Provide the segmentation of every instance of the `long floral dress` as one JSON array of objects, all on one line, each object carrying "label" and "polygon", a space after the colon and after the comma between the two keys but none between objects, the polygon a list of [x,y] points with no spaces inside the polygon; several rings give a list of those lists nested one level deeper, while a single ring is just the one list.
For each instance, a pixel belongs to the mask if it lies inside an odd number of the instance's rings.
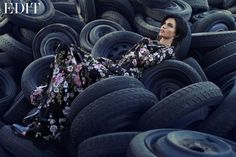
[{"label": "long floral dress", "polygon": [[51,79],[45,84],[36,88],[31,95],[31,103],[37,106],[37,109],[33,117],[32,115],[24,118],[25,125],[24,129],[20,129],[20,125],[13,124],[18,133],[25,135],[30,135],[34,137],[49,140],[58,140],[66,125],[67,120],[66,118],[70,111],[70,104],[76,96],[80,93],[87,87],[97,81],[117,75],[130,76],[140,79],[144,70],[150,67],[160,63],[164,60],[169,59],[174,59],[175,57],[172,46],[169,47],[147,38],[144,38],[135,45],[124,55],[123,55],[121,60],[115,61],[102,57],[95,59],[88,53],[77,47],[71,46],[68,51],[62,50],[55,55],[54,63],[51,65],[52,71]]}]

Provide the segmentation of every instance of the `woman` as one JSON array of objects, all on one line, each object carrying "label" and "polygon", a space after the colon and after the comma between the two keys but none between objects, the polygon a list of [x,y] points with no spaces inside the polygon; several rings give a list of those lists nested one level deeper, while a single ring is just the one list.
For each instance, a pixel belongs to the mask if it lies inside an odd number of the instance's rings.
[{"label": "woman", "polygon": [[24,118],[24,122],[28,125],[25,127],[15,124],[14,123],[13,128],[19,135],[30,135],[38,139],[55,140],[60,140],[61,135],[67,123],[66,118],[70,110],[70,103],[74,98],[77,95],[90,85],[99,80],[116,75],[131,76],[139,79],[141,77],[144,70],[167,59],[174,59],[176,54],[172,51],[176,44],[186,36],[187,30],[186,22],[180,17],[176,15],[170,15],[164,18],[156,41],[153,41],[147,38],[144,38],[126,53],[121,60],[113,61],[102,57],[95,59],[88,53],[83,51],[79,48],[74,47],[60,46],[58,49],[58,53],[55,57],[54,63],[52,67],[53,71],[50,81],[46,84],[37,88],[31,95],[31,103],[38,106],[35,112]]}]

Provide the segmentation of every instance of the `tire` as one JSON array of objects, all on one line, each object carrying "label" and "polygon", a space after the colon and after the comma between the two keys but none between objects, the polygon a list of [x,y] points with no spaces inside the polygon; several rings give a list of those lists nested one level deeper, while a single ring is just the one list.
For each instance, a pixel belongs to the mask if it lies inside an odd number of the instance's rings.
[{"label": "tire", "polygon": [[235,143],[225,139],[212,135],[199,132],[184,130],[162,129],[152,130],[145,132],[139,134],[133,138],[131,142],[128,150],[127,157],[144,157],[169,156],[169,157],[174,155],[179,157],[190,156],[196,156],[196,154],[200,154],[205,157],[210,156],[213,154],[222,154],[222,156],[233,156],[235,149]]},{"label": "tire", "polygon": [[108,58],[112,60],[116,60],[120,59],[122,55],[126,53],[129,49],[139,41],[142,39],[142,36],[136,33],[131,32],[127,31],[117,31],[108,34],[102,37],[94,46],[92,50],[92,56],[95,58],[99,57],[103,57]]},{"label": "tire", "polygon": [[195,14],[202,12],[207,11],[211,8],[209,8],[208,0],[197,0],[199,1],[191,0],[183,0],[186,2],[192,7],[192,11],[194,15]]},{"label": "tire", "polygon": [[223,99],[224,98],[222,93],[218,86],[211,82],[205,81],[207,82],[201,82],[190,85],[181,89],[170,95],[156,104],[143,114],[139,121],[139,128],[142,130],[165,128],[173,127],[173,124],[179,119],[187,114],[188,114],[200,108],[207,106],[214,106],[220,103]]},{"label": "tire", "polygon": [[195,22],[192,26],[192,31],[193,33],[202,32],[214,32],[225,31],[234,30],[235,28],[235,23],[234,19],[232,15],[229,11],[223,10],[222,11],[218,11],[208,15],[202,18]]},{"label": "tire", "polygon": [[124,28],[120,25],[119,24],[112,21],[103,19],[98,19],[100,20],[95,20],[85,25],[85,26],[82,30],[79,37],[81,47],[87,51],[91,52],[93,47],[98,40],[104,35],[114,31],[124,31]]},{"label": "tire", "polygon": [[17,124],[21,124],[22,122],[22,120],[27,114],[34,106],[29,103],[29,102],[24,95],[22,91],[17,95],[17,96],[8,111],[4,114],[3,118],[5,123],[8,124],[13,124],[13,123]]},{"label": "tire", "polygon": [[212,51],[208,52],[204,57],[203,59],[204,65],[205,67],[209,66],[222,59],[235,53],[236,45],[236,41],[233,41],[229,43],[217,48]]},{"label": "tire", "polygon": [[210,81],[214,81],[229,73],[233,71],[236,71],[236,66],[235,61],[236,57],[236,53],[234,54],[233,54],[224,58],[205,68],[204,71],[205,72],[207,76]]},{"label": "tire", "polygon": [[11,57],[10,58],[7,52],[0,52],[0,67],[3,67],[10,66],[14,65],[14,62]]},{"label": "tire", "polygon": [[155,26],[146,22],[144,19],[144,18],[141,14],[137,14],[139,15],[136,15],[134,20],[134,24],[136,28],[137,32],[143,36],[148,37],[154,40],[155,38],[156,40],[159,30],[160,32],[160,27]]},{"label": "tire", "polygon": [[78,36],[81,32],[81,31],[85,25],[84,21],[83,23],[79,18],[71,17],[63,16],[59,16],[57,17],[48,24],[53,24],[57,23],[64,24],[74,29],[78,34]]},{"label": "tire", "polygon": [[173,1],[171,0],[135,0],[137,1],[141,4],[146,7],[153,8],[162,8],[167,6]]},{"label": "tire", "polygon": [[30,48],[32,46],[32,42],[36,34],[37,33],[29,29],[25,28],[20,28],[20,33],[23,38],[25,42],[23,43],[30,45]]},{"label": "tire", "polygon": [[78,150],[78,156],[83,157],[93,157],[102,156],[122,157],[126,156],[126,151],[129,145],[129,143],[132,139],[132,138],[138,134],[137,132],[122,132],[120,133],[116,133],[106,134],[98,136],[93,137],[86,140],[79,145]]},{"label": "tire", "polygon": [[203,70],[199,64],[193,57],[190,57],[186,59],[182,62],[184,62],[188,64],[194,68],[198,73],[201,77],[202,81],[208,81],[208,80]]},{"label": "tire", "polygon": [[[229,72],[231,73],[224,75],[226,76],[220,77],[217,81],[216,79],[215,84],[217,84],[222,90],[223,85],[233,78],[234,77],[236,76],[236,71],[232,71],[234,72]],[[223,89],[222,91],[224,94],[225,95],[226,95]]]},{"label": "tire", "polygon": [[150,92],[142,88],[128,88],[126,89],[122,89],[108,94],[94,101],[83,109],[80,113],[76,116],[71,125],[70,133],[72,141],[74,148],[76,149],[78,145],[86,139],[90,137],[106,133],[126,131],[137,131],[136,124],[138,119],[147,109],[153,105],[158,102],[157,98]]},{"label": "tire", "polygon": [[127,19],[122,15],[118,12],[114,11],[105,11],[105,12],[101,14],[100,18],[103,19],[109,20],[117,23],[121,25],[125,30],[130,31],[132,30],[131,26]]},{"label": "tire", "polygon": [[[36,15],[35,15],[33,11],[32,15],[30,12],[34,10],[30,9],[32,7],[29,7],[29,14],[27,14],[24,12],[21,14],[5,14],[9,21],[19,26],[27,28],[34,28],[35,30],[40,29],[54,16],[55,12],[55,10],[51,1],[45,0],[41,0],[39,1],[40,5],[38,5],[42,8],[38,8],[37,11],[38,11]],[[9,2],[7,1],[9,0],[2,0],[0,4],[1,4],[2,10],[4,10],[4,4]]]},{"label": "tire", "polygon": [[31,37],[26,35],[28,34],[24,34],[25,35],[27,36],[23,36],[23,35],[21,32],[21,28],[15,25],[16,26],[13,26],[12,30],[12,34],[13,38],[14,38],[18,41],[27,46],[30,47],[32,46],[32,42],[34,37],[36,34],[35,32],[28,29],[29,30],[25,29],[26,31],[23,32],[26,33],[27,33],[27,30],[29,34],[30,32],[30,34],[32,38],[29,39],[24,37]]},{"label": "tire", "polygon": [[207,119],[205,119],[199,127],[200,130],[198,131],[209,133],[218,136],[223,137],[227,137],[227,136],[232,129],[236,126],[236,119],[235,114],[236,110],[235,106],[236,96],[236,78],[233,78],[226,86],[230,89],[229,92],[224,99],[224,101],[220,104],[218,108],[209,115]]},{"label": "tire", "polygon": [[31,48],[21,43],[15,39],[10,35],[9,34],[5,34],[0,36],[0,49],[4,51],[7,51],[9,56],[13,59],[20,63],[21,64],[26,64],[26,65],[30,63],[33,59],[32,51]]},{"label": "tire", "polygon": [[75,116],[85,107],[97,99],[105,95],[118,90],[129,88],[144,88],[143,84],[138,80],[134,78],[131,77],[117,76],[116,77],[108,78],[97,82],[91,85],[84,90],[75,98],[71,104],[70,114],[69,114],[67,118],[72,122]]},{"label": "tire", "polygon": [[236,40],[236,31],[226,31],[222,32],[208,32],[196,33],[192,33],[192,37],[191,48],[214,48],[212,49],[219,47],[228,43]]},{"label": "tire", "polygon": [[86,24],[87,23],[88,23],[96,19],[96,11],[95,4],[94,0],[75,0],[76,4],[77,12]]},{"label": "tire", "polygon": [[186,20],[189,20],[191,16],[192,12],[192,9],[190,5],[182,0],[173,0],[167,7],[163,8],[150,8],[146,7],[145,9],[145,13],[150,17],[151,17],[156,20],[161,21],[166,16],[170,14],[177,14],[181,16]]},{"label": "tire", "polygon": [[39,86],[46,80],[43,79],[47,79],[47,76],[50,72],[50,65],[54,60],[54,56],[50,55],[38,59],[34,61],[26,67],[22,75],[21,83],[21,87],[24,94],[28,101],[29,99],[30,101],[30,96],[33,90],[34,90]]},{"label": "tire", "polygon": [[175,56],[176,59],[179,60],[183,60],[187,58],[188,55],[189,57],[189,51],[191,43],[191,30],[190,26],[187,22],[186,20],[187,28],[187,33],[185,37],[180,41],[178,43],[174,48]]},{"label": "tire", "polygon": [[51,24],[45,27],[38,32],[35,37],[32,44],[33,53],[34,59],[37,59],[43,56],[51,55],[56,53],[56,49],[60,43],[68,43],[73,44],[77,46],[78,44],[78,35],[76,31],[70,27],[66,25],[57,23],[58,24]]},{"label": "tire", "polygon": [[135,16],[134,8],[133,7],[131,3],[127,0],[97,0],[96,2],[96,6],[98,9],[98,13],[100,14],[105,11],[111,10],[116,11],[123,15],[125,17],[126,17],[129,22],[132,23]]},{"label": "tire", "polygon": [[4,14],[3,12],[1,13],[0,14],[0,35],[7,33],[7,32],[11,31],[12,25]]},{"label": "tire", "polygon": [[32,139],[26,137],[22,137],[15,134],[11,126],[1,124],[3,125],[0,129],[0,145],[9,152],[15,156],[20,157],[66,157],[65,149],[52,145],[52,143],[48,143],[46,142],[42,143],[35,141]]},{"label": "tire", "polygon": [[9,109],[11,104],[13,102],[15,95],[16,97],[17,91],[17,87],[14,80],[13,79],[9,74],[4,71],[5,70],[0,69],[0,100],[0,117],[2,117],[5,112]]},{"label": "tire", "polygon": [[201,77],[195,69],[189,65],[183,62],[175,60],[166,60],[159,64],[144,71],[143,74],[141,81],[142,81],[146,89],[147,89],[154,93],[157,97],[160,100],[180,89],[191,84],[202,81]]},{"label": "tire", "polygon": [[77,10],[76,7],[75,2],[66,1],[64,2],[53,2],[53,5],[55,9],[67,14],[68,15],[75,15],[77,14]]}]

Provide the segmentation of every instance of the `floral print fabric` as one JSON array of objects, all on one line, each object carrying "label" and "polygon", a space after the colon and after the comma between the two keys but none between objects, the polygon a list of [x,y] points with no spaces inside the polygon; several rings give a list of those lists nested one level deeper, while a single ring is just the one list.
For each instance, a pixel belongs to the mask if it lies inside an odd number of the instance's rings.
[{"label": "floral print fabric", "polygon": [[167,59],[174,59],[175,55],[173,51],[173,47],[169,47],[160,44],[156,41],[151,40],[147,38],[144,38],[135,45],[124,55],[123,55],[121,60],[115,61],[102,57],[95,59],[88,53],[83,51],[79,48],[73,46],[69,48],[69,52],[63,50],[56,54],[54,62],[51,66],[53,72],[50,80],[45,84],[36,88],[31,95],[31,103],[37,106],[39,113],[29,120],[26,116],[25,120],[28,130],[22,134],[30,134],[34,137],[48,140],[53,139],[59,139],[60,136],[66,125],[67,120],[66,118],[70,111],[70,104],[76,96],[80,93],[87,87],[97,81],[117,75],[130,76],[140,79],[144,70],[159,63]]}]

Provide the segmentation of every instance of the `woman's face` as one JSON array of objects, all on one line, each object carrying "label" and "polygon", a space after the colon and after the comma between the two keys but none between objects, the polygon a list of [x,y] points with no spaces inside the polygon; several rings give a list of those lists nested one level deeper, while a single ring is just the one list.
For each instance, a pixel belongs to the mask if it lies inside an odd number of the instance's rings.
[{"label": "woman's face", "polygon": [[168,18],[161,27],[159,32],[159,36],[160,38],[169,39],[174,39],[174,38],[176,34],[176,23],[175,19],[171,18]]}]

